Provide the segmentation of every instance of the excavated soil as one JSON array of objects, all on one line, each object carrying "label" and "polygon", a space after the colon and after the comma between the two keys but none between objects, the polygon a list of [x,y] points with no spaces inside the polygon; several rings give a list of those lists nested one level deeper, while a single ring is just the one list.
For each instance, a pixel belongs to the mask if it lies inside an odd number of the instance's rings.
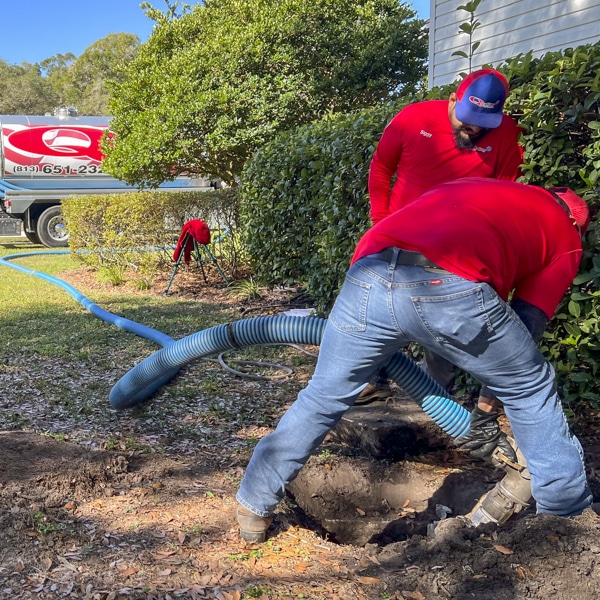
[{"label": "excavated soil", "polygon": [[[332,485],[343,491],[326,508],[350,524],[349,506],[353,506],[357,522],[370,520],[376,533],[370,540],[355,539],[356,546],[334,542],[335,537],[294,503],[293,497],[284,502],[273,523],[267,544],[251,546],[240,540],[234,526],[234,493],[242,468],[201,466],[182,457],[137,456],[100,450],[92,451],[36,433],[5,432],[0,435],[0,451],[4,459],[0,479],[0,598],[166,599],[171,598],[313,598],[317,599],[382,598],[429,600],[501,600],[528,599],[595,600],[600,598],[600,517],[591,510],[571,520],[521,513],[502,526],[471,527],[459,516],[436,515],[424,488],[413,483],[451,477],[456,506],[475,482],[465,469],[417,462],[393,465],[350,456],[311,460],[295,485],[306,486],[322,503]],[[403,485],[400,506],[386,506],[383,533],[367,489],[357,487],[361,470],[363,483],[377,473],[389,479],[390,473]],[[435,525],[432,536],[422,526],[426,521]],[[452,492],[442,498],[452,504]]]},{"label": "excavated soil", "polygon": [[[225,600],[298,598],[321,600],[375,599],[450,600],[600,600],[600,517],[590,510],[572,519],[536,516],[530,508],[500,526],[471,527],[463,517],[473,502],[502,475],[472,461],[424,429],[418,441],[400,456],[371,456],[349,440],[347,430],[331,436],[307,464],[281,504],[265,545],[249,545],[239,538],[234,522],[235,494],[254,441],[269,432],[311,374],[312,364],[297,369],[288,383],[247,382],[223,373],[213,366],[191,368],[174,382],[182,405],[196,377],[204,378],[206,369],[229,382],[217,391],[205,391],[211,402],[219,394],[219,403],[209,418],[191,403],[183,410],[157,414],[162,404],[151,402],[139,412],[92,413],[86,426],[63,413],[59,425],[52,424],[50,390],[38,390],[33,409],[30,394],[12,392],[26,380],[26,371],[7,366],[0,373],[4,409],[15,423],[28,411],[28,428],[10,427],[3,416],[0,451],[0,598],[73,598],[87,600],[205,598]],[[586,451],[588,472],[596,497],[600,499],[600,440],[597,414],[592,413],[572,424]],[[71,384],[107,390],[106,374],[87,364],[86,381]],[[247,395],[251,400],[243,421],[226,412],[229,394],[239,406]],[[57,381],[69,381],[68,367],[55,361],[47,367]],[[85,283],[86,274],[70,274],[65,277],[76,287]],[[232,301],[216,288],[210,301],[226,304]],[[389,418],[401,414],[401,406],[385,407]],[[165,282],[158,282],[150,293],[162,294]],[[269,407],[258,406],[256,398],[269,397]]]}]

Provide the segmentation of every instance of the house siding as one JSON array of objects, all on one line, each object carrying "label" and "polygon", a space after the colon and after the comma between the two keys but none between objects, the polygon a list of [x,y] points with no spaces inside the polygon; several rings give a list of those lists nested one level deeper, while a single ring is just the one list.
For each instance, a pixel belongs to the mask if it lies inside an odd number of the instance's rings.
[{"label": "house siding", "polygon": [[[487,64],[497,66],[506,60],[531,51],[536,58],[548,52],[600,41],[600,0],[495,0],[482,0],[475,14],[476,18],[481,24],[474,34],[473,40],[482,42],[472,57],[472,70]],[[459,25],[469,20],[469,13],[457,7],[466,4],[467,0],[431,0],[429,68],[429,86],[433,87],[453,82],[459,78],[461,73],[469,70],[468,59],[451,55],[458,50],[468,53],[469,35],[459,32]]]}]

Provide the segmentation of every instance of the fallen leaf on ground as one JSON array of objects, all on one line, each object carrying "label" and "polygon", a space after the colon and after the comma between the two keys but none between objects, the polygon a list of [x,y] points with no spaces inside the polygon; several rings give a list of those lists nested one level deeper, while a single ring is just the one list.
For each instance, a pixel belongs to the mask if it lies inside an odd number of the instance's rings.
[{"label": "fallen leaf on ground", "polygon": [[530,569],[525,566],[518,565],[516,568],[517,573],[521,579],[525,579],[528,577],[532,578],[535,577],[533,573]]},{"label": "fallen leaf on ground", "polygon": [[365,585],[370,585],[374,584],[381,583],[382,580],[378,578],[372,577],[362,576],[356,577],[358,582]]},{"label": "fallen leaf on ground", "polygon": [[418,600],[426,600],[424,596],[420,592],[416,591],[415,592],[405,591],[400,592],[405,599]]}]

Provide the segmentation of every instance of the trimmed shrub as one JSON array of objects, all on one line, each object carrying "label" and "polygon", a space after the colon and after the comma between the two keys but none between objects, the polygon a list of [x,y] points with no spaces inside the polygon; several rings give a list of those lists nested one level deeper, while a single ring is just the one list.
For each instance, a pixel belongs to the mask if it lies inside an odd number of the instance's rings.
[{"label": "trimmed shrub", "polygon": [[69,245],[74,257],[83,263],[97,270],[108,280],[123,279],[124,273],[133,271],[140,282],[148,281],[160,269],[172,268],[172,254],[183,225],[190,219],[202,219],[208,223],[213,233],[213,244],[218,239],[219,263],[233,278],[244,256],[239,237],[238,193],[234,188],[228,190],[177,192],[149,191],[93,196],[76,196],[64,199],[61,207],[69,232]]},{"label": "trimmed shrub", "polygon": [[369,203],[367,193],[367,183],[369,163],[382,130],[398,109],[397,104],[348,115],[336,115],[281,136],[258,151],[245,167],[242,177],[242,199],[241,208],[244,238],[251,262],[259,279],[270,284],[286,285],[299,282],[306,285],[322,312],[326,312],[332,303],[358,240],[369,226]]},{"label": "trimmed shrub", "polygon": [[598,248],[598,224],[596,216],[600,202],[600,189],[598,182],[600,171],[600,43],[548,54],[538,59],[532,59],[531,54],[521,55],[510,61],[504,67],[511,79],[511,93],[507,107],[524,129],[523,140],[525,150],[524,181],[541,186],[569,186],[588,201],[593,217],[584,245],[584,255],[577,278],[563,299],[551,324],[545,333],[542,349],[557,371],[565,404],[575,403],[579,399],[587,400],[593,408],[600,408],[600,383],[597,378],[600,361],[600,256]]}]

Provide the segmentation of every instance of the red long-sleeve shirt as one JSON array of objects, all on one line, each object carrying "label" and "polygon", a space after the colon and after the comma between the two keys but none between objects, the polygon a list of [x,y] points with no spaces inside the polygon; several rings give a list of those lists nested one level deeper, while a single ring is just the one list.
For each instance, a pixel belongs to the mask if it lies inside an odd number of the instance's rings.
[{"label": "red long-sleeve shirt", "polygon": [[[461,150],[456,147],[454,136],[448,113],[448,100],[432,100],[408,105],[395,116],[384,131],[371,162],[368,182],[371,207],[371,218],[374,223],[409,203],[426,191],[442,183],[464,177],[485,177],[514,181],[520,174],[520,166],[523,160],[523,152],[518,143],[519,129],[515,121],[505,114],[499,128],[489,129],[472,150]],[[396,180],[390,192],[390,185],[395,174]]]},{"label": "red long-sleeve shirt", "polygon": [[191,258],[191,254],[194,248],[194,239],[198,244],[206,245],[210,243],[211,236],[209,227],[204,221],[197,219],[192,219],[184,224],[179,237],[174,253],[173,260],[177,262],[181,253],[183,252],[184,262],[189,265]]},{"label": "red long-sleeve shirt", "polygon": [[577,273],[582,253],[580,237],[569,216],[549,192],[539,187],[491,179],[469,178],[443,184],[424,194],[416,200],[373,226],[359,241],[352,262],[391,246],[420,252],[437,265],[469,280],[489,283],[505,301],[512,290],[515,298],[520,298],[539,308],[550,318]]}]

